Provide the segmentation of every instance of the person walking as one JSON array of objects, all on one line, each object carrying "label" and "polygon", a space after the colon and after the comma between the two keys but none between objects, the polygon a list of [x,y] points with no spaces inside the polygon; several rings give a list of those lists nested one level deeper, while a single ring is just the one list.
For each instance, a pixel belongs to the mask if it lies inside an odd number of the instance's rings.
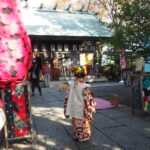
[{"label": "person walking", "polygon": [[42,71],[42,72],[44,76],[45,87],[49,87],[50,83],[50,74],[51,70],[48,63],[47,63],[43,66]]},{"label": "person walking", "polygon": [[86,84],[84,80],[85,74],[86,76],[86,71],[85,67],[79,66],[74,66],[72,70],[75,77],[75,80],[71,82],[69,82],[69,85],[66,91],[66,96],[64,102],[64,114],[67,119],[71,117],[72,121],[73,137],[75,140],[82,141],[86,141],[90,139],[91,133],[90,121],[94,120],[93,119],[92,113],[95,113],[95,104],[96,104],[92,96],[89,87],[90,89],[90,85]]},{"label": "person walking", "polygon": [[37,62],[33,62],[33,66],[32,66],[30,71],[31,73],[30,79],[31,79],[32,92],[32,96],[35,96],[34,91],[35,93],[35,89],[37,86],[40,95],[42,95],[42,91],[40,85],[40,69]]}]

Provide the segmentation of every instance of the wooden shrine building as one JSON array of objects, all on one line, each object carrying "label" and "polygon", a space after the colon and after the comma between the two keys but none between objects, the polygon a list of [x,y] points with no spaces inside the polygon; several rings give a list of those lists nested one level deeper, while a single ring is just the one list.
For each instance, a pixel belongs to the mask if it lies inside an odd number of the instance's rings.
[{"label": "wooden shrine building", "polygon": [[86,13],[78,11],[72,12],[74,11],[63,11],[43,9],[34,10],[30,9],[23,9],[22,11],[23,19],[27,32],[30,37],[32,45],[33,53],[34,57],[39,57],[42,61],[42,65],[46,61],[50,63],[51,67],[59,69],[61,71],[62,68],[74,65],[80,64],[81,59],[80,58],[80,53],[94,53],[96,46],[96,42],[103,38],[108,38],[112,36],[112,34],[108,28],[105,25],[101,24],[99,20],[91,13]]}]

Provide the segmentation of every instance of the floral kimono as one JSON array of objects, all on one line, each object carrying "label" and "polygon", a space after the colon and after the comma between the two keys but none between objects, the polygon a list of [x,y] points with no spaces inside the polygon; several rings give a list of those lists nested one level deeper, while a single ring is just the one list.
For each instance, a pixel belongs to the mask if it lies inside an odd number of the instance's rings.
[{"label": "floral kimono", "polygon": [[[66,118],[70,117],[68,116],[72,117],[72,123],[73,135],[74,139],[78,139],[80,141],[85,141],[89,139],[91,135],[91,131],[90,122],[91,121],[93,120],[92,115],[95,111],[94,105],[95,107],[95,102],[92,96],[88,85],[82,81],[76,81],[71,84],[72,85],[74,86],[69,86],[66,92],[66,95],[64,103],[64,113]],[[70,110],[67,114],[67,109]],[[90,117],[88,117],[88,113]],[[73,95],[71,94],[74,93]],[[71,107],[70,109],[68,108]],[[78,101],[80,102],[77,102]]]}]

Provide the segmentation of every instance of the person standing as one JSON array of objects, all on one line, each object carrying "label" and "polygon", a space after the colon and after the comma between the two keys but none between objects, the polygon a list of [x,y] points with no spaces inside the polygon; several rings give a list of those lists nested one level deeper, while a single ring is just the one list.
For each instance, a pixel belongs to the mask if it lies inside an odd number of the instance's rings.
[{"label": "person standing", "polygon": [[95,113],[95,104],[96,104],[93,98],[89,88],[90,86],[84,82],[84,78],[86,74],[86,70],[85,67],[80,66],[77,66],[73,67],[73,73],[75,77],[75,80],[69,83],[69,85],[66,91],[66,96],[64,102],[64,114],[67,119],[71,117],[72,121],[73,137],[75,139],[79,141],[85,141],[90,139],[91,133],[90,121],[92,121],[93,120],[92,113]]},{"label": "person standing", "polygon": [[44,76],[45,86],[45,87],[49,87],[50,83],[50,74],[51,70],[48,63],[46,63],[44,67],[43,65],[42,72]]},{"label": "person standing", "polygon": [[131,85],[131,77],[133,74],[132,70],[130,69],[128,70],[127,79],[127,86],[130,87]]},{"label": "person standing", "polygon": [[34,62],[32,67],[31,68],[30,73],[31,71],[31,77],[30,75],[32,90],[32,96],[35,96],[34,91],[35,93],[35,89],[37,86],[40,95],[42,95],[42,91],[40,85],[40,69],[37,62]]},{"label": "person standing", "polygon": [[124,86],[127,86],[128,73],[127,69],[125,69],[123,73],[123,76]]}]

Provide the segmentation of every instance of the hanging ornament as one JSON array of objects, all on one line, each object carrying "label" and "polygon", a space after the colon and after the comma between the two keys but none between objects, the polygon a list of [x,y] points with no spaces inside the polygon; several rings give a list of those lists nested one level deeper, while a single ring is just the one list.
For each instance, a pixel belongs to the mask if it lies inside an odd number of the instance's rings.
[{"label": "hanging ornament", "polygon": [[5,89],[3,88],[9,87],[13,84],[19,83],[23,81],[26,77],[28,71],[30,67],[32,60],[32,53],[30,42],[30,40],[28,36],[21,20],[20,10],[18,8],[18,0],[5,0],[0,2],[0,89]]}]

